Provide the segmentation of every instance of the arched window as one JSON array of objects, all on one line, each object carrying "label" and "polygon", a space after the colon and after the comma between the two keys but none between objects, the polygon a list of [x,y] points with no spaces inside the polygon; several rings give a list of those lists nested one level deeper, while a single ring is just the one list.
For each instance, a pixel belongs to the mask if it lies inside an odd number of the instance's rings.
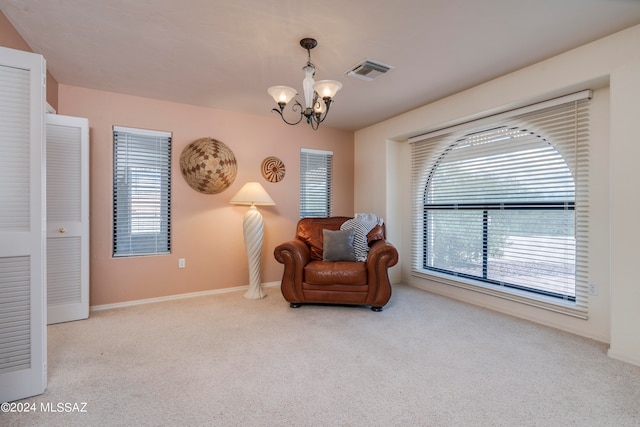
[{"label": "arched window", "polygon": [[586,197],[579,197],[586,192],[588,163],[586,142],[588,115],[583,104],[574,102],[455,130],[414,143],[412,152],[414,184],[414,272],[436,275],[463,283],[513,295],[532,295],[585,307],[587,234],[580,231],[580,227],[588,223]]},{"label": "arched window", "polygon": [[440,160],[432,168],[425,190],[424,216],[426,235],[424,242],[424,268],[465,276],[494,284],[519,288],[575,300],[575,185],[571,171],[558,151],[541,137],[519,128],[497,128],[469,135],[453,143]]}]

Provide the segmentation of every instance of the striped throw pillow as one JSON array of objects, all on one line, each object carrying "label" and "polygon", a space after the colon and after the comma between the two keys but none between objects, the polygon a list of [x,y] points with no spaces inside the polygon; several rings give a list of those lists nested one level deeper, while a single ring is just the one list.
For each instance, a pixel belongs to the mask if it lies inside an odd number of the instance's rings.
[{"label": "striped throw pillow", "polygon": [[354,239],[353,244],[355,257],[357,261],[366,263],[369,249],[367,241],[367,234],[377,225],[383,225],[383,220],[374,214],[357,213],[355,217],[344,222],[341,226],[341,230],[354,230]]}]

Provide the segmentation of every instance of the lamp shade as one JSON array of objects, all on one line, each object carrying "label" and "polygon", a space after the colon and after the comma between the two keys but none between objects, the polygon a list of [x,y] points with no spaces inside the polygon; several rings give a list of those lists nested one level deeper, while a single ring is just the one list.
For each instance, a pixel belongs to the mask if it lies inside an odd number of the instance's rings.
[{"label": "lamp shade", "polygon": [[275,205],[275,203],[260,183],[256,182],[247,182],[233,197],[229,202],[233,204],[250,205]]},{"label": "lamp shade", "polygon": [[317,82],[313,85],[313,89],[317,92],[320,98],[333,98],[338,91],[342,88],[342,84],[340,82],[333,80],[322,80]]},{"label": "lamp shade", "polygon": [[290,87],[284,86],[273,86],[267,89],[269,95],[272,96],[276,103],[281,103],[286,104],[292,100],[297,94],[296,90]]}]

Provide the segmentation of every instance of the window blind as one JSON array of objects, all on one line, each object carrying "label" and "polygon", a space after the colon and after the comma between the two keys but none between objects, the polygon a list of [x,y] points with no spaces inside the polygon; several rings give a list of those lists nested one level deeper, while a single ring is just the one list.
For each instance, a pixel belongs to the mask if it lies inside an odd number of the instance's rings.
[{"label": "window blind", "polygon": [[331,216],[332,163],[333,152],[329,151],[308,149],[302,148],[300,154],[300,217],[326,217]]},{"label": "window blind", "polygon": [[412,145],[413,237],[412,241],[413,273],[451,284],[586,318],[588,294],[588,101],[573,99],[569,102],[560,101],[503,114],[414,139]]},{"label": "window blind", "polygon": [[171,133],[138,129],[126,128],[114,126],[113,130],[114,146],[113,223],[113,255],[117,257],[121,256],[144,255],[171,253]]}]

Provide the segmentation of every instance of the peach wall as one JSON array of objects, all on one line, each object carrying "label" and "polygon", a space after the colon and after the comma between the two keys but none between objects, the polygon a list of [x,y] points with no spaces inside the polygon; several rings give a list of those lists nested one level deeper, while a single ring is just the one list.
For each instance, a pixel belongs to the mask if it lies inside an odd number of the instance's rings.
[{"label": "peach wall", "polygon": [[[334,154],[335,191],[333,201],[335,215],[353,215],[353,133],[325,128],[314,131],[305,125],[287,126],[276,116],[254,116],[64,85],[59,85],[59,114],[89,118],[90,125],[91,170],[91,246],[90,306],[100,305],[186,293],[248,285],[248,268],[242,232],[242,218],[248,207],[228,204],[231,198],[246,181],[260,181],[277,204],[259,208],[264,218],[264,239],[262,259],[262,282],[273,282],[281,280],[282,266],[274,260],[273,250],[276,245],[293,237],[299,214],[299,153],[301,147],[332,150]],[[172,250],[171,255],[112,259],[112,125],[169,131],[173,132],[172,151]],[[211,137],[226,143],[235,154],[238,164],[238,176],[231,187],[217,195],[204,195],[190,188],[182,177],[179,166],[179,157],[185,146],[201,137]],[[280,183],[270,183],[261,178],[260,167],[262,160],[269,156],[279,157],[286,165],[286,175]],[[186,258],[186,269],[178,269],[178,258]]]},{"label": "peach wall", "polygon": [[[2,12],[0,12],[0,46],[31,52],[32,50],[21,36],[15,29]],[[47,91],[46,95],[47,101],[54,109],[58,109],[58,83],[49,71],[47,71]]]}]

